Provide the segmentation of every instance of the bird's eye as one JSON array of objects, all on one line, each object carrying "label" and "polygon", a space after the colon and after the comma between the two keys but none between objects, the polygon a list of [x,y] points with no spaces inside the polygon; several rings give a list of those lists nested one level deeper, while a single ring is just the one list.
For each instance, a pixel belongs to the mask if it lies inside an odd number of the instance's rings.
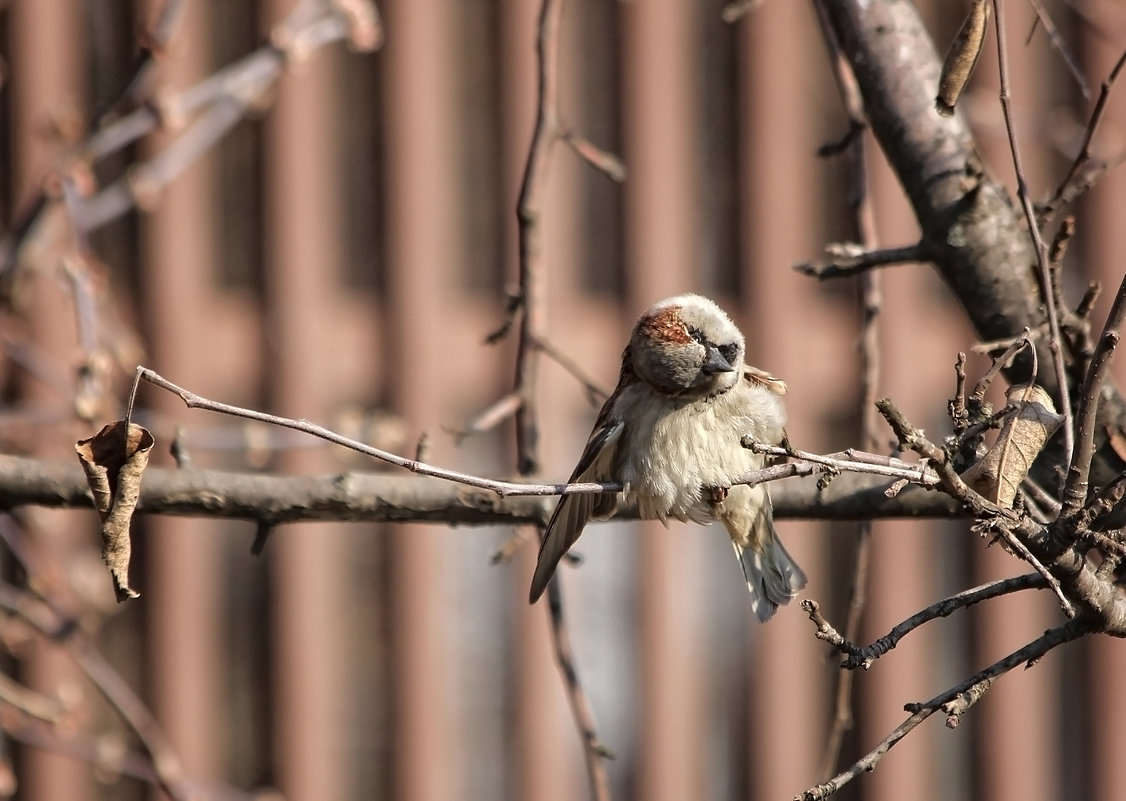
[{"label": "bird's eye", "polygon": [[699,329],[693,328],[686,329],[690,337],[695,341],[700,344],[705,344],[705,338],[703,334]]},{"label": "bird's eye", "polygon": [[734,364],[738,355],[738,346],[734,342],[717,347],[720,353],[729,364]]}]

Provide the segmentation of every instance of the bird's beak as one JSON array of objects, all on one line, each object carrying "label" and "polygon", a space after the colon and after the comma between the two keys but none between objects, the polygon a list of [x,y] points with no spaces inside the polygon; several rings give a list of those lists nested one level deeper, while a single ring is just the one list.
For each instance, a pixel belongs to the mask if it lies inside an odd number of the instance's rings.
[{"label": "bird's beak", "polygon": [[707,349],[707,358],[701,369],[706,373],[713,374],[732,372],[735,370],[720,353],[715,347]]}]

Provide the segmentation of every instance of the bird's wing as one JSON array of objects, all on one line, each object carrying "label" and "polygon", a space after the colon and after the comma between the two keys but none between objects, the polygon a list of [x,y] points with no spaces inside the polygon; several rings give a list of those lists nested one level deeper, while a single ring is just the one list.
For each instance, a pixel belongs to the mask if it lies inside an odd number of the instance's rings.
[{"label": "bird's wing", "polygon": [[748,382],[762,386],[779,396],[785,395],[787,391],[787,386],[783,380],[774,376],[767,372],[745,364],[744,369],[744,377]]},{"label": "bird's wing", "polygon": [[[552,577],[559,561],[577,539],[589,520],[609,517],[616,510],[617,493],[580,493],[562,496],[545,531],[530,589],[529,599],[532,604],[540,597]],[[609,403],[603,409],[576,468],[568,483],[585,482],[605,482],[614,480],[614,463],[618,444],[625,425],[624,421],[611,419]]]}]

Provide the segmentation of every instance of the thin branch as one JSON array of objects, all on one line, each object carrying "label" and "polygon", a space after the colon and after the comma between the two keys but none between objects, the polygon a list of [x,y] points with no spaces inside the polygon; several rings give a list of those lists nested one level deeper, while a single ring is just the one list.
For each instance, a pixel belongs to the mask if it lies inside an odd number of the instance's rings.
[{"label": "thin branch", "polygon": [[58,724],[64,713],[64,707],[58,698],[51,698],[27,688],[6,674],[0,672],[0,702],[20,711],[23,715],[51,724]]},{"label": "thin branch", "polygon": [[518,234],[519,287],[523,313],[519,320],[519,335],[513,391],[522,399],[515,414],[516,430],[517,470],[520,475],[529,475],[538,471],[538,431],[535,389],[538,374],[539,350],[533,344],[542,338],[541,311],[544,307],[542,228],[540,222],[550,156],[562,133],[557,107],[558,86],[559,31],[563,0],[543,0],[537,26],[536,52],[537,56],[537,115],[517,203]]},{"label": "thin branch", "polygon": [[[1089,101],[1091,97],[1090,88],[1074,55],[1048,13],[1039,0],[1029,0],[1036,14],[1036,20],[1042,25],[1052,47],[1059,53],[1072,77],[1078,86],[1085,100]],[[1030,31],[1029,40],[1031,39],[1032,31]]]},{"label": "thin branch", "polygon": [[1088,634],[1091,630],[1089,624],[1081,620],[1074,620],[1047,632],[1037,639],[986,668],[960,684],[924,703],[907,705],[906,709],[913,713],[872,750],[847,769],[826,782],[815,786],[795,797],[795,801],[820,801],[830,796],[863,773],[872,771],[891,748],[931,715],[940,710],[948,714],[948,725],[956,726],[960,716],[984,694],[995,679],[1021,664],[1031,665],[1055,647]]},{"label": "thin branch", "polygon": [[1022,334],[1010,342],[1002,354],[993,358],[990,366],[975,385],[974,389],[969,399],[971,406],[981,407],[984,401],[985,396],[992,382],[1000,372],[1020,351],[1027,347],[1031,347],[1031,333],[1027,327]]},{"label": "thin branch", "polygon": [[1084,138],[1078,153],[1067,172],[1049,201],[1043,207],[1041,212],[1046,220],[1051,218],[1065,202],[1069,202],[1075,195],[1075,187],[1082,168],[1091,158],[1090,146],[1102,119],[1109,100],[1109,96],[1126,61],[1126,51],[1124,51],[1101,86],[1100,93],[1085,130]]},{"label": "thin branch", "polygon": [[98,124],[120,107],[135,104],[141,101],[150,74],[157,61],[157,57],[166,53],[187,4],[186,0],[166,0],[156,17],[155,22],[139,33],[138,38],[139,50],[126,79],[118,95],[107,103],[104,108],[93,115],[93,120]]},{"label": "thin branch", "polygon": [[[139,780],[159,787],[159,778],[148,756],[135,749],[106,749],[106,736],[95,735],[87,737],[62,732],[56,727],[26,719],[13,719],[4,721],[3,728],[6,735],[25,745],[91,765],[98,770],[100,776],[127,777]],[[262,790],[246,791],[215,782],[186,777],[182,782],[192,799],[204,799],[208,801],[263,801],[265,795]]]},{"label": "thin branch", "polygon": [[[1064,593],[1061,583],[1013,532],[1009,527],[1002,524],[995,527],[1010,549],[1014,553],[1030,564],[1043,579],[1060,601],[1061,608],[1068,618],[1073,618],[1077,615],[1073,605]],[[982,527],[987,530],[992,527],[987,523]]]},{"label": "thin branch", "polygon": [[877,250],[871,250],[855,243],[836,243],[826,246],[825,250],[830,259],[826,261],[800,263],[793,265],[793,269],[802,274],[823,280],[834,278],[854,276],[876,268],[914,262],[925,262],[930,260],[926,247],[921,242],[910,246]]},{"label": "thin branch", "polygon": [[1126,317],[1126,277],[1120,285],[1082,386],[1076,423],[1077,435],[1077,446],[1069,465],[1063,496],[1063,518],[1070,518],[1079,512],[1086,500],[1091,463],[1094,455],[1094,437],[1097,411],[1104,383],[1108,375],[1110,362],[1121,336],[1120,329]]},{"label": "thin branch", "polygon": [[890,399],[884,398],[877,402],[877,407],[889,423],[904,449],[911,450],[926,459],[936,472],[942,489],[958,501],[966,511],[979,518],[1000,517],[1011,520],[1017,519],[1013,511],[999,507],[971,489],[955,471],[945,452],[925,437],[921,430],[910,424]]},{"label": "thin branch", "polygon": [[[539,437],[536,389],[541,349],[538,345],[545,341],[543,319],[545,285],[541,218],[550,157],[556,143],[565,136],[558,109],[558,75],[562,0],[542,0],[537,27],[536,53],[537,63],[537,114],[517,203],[519,276],[519,294],[522,301],[513,393],[521,399],[515,413],[517,471],[522,476],[532,475],[539,470]],[[609,783],[604,763],[605,750],[598,739],[589,703],[579,681],[569,643],[559,581],[549,585],[549,608],[555,652],[574,717],[582,739],[590,784],[595,801],[610,801]],[[573,136],[571,142],[576,151],[591,163],[613,173],[614,165],[602,154]]]},{"label": "thin branch", "polygon": [[591,707],[580,680],[567,628],[560,580],[548,582],[547,593],[552,638],[556,657],[576,726],[582,739],[584,756],[594,799],[611,799],[605,760],[614,758],[614,753],[599,739]]},{"label": "thin branch", "polygon": [[[878,244],[874,213],[869,195],[865,138],[860,134],[867,129],[863,99],[856,79],[833,30],[823,0],[814,3],[823,36],[831,53],[834,74],[848,118],[851,137],[847,136],[851,186],[848,196],[854,237],[865,252],[873,253]],[[859,349],[861,390],[859,404],[863,448],[876,450],[878,418],[875,409],[880,376],[879,320],[882,302],[879,272],[868,270],[859,274],[859,296],[862,326]],[[855,535],[853,569],[849,585],[849,602],[845,633],[846,638],[855,639],[861,627],[867,597],[866,593],[871,549],[871,520],[859,521]],[[827,779],[835,773],[846,733],[853,728],[852,704],[854,673],[840,670],[837,675],[833,722],[826,742],[819,775]],[[826,155],[823,147],[818,155]]]},{"label": "thin branch", "polygon": [[596,146],[585,138],[569,130],[565,130],[560,135],[563,142],[569,146],[578,156],[589,164],[595,169],[617,183],[623,183],[627,177],[627,170],[624,163],[617,155]]},{"label": "thin branch", "polygon": [[730,23],[736,22],[744,15],[758,9],[763,4],[764,0],[731,0],[724,8],[722,12],[722,18],[725,22]]},{"label": "thin branch", "polygon": [[801,607],[817,627],[815,636],[829,644],[847,658],[840,666],[848,671],[858,668],[869,669],[876,660],[896,647],[901,639],[919,627],[935,619],[948,616],[957,610],[967,608],[983,601],[1027,589],[1043,589],[1048,585],[1039,573],[1031,573],[996,581],[967,590],[940,600],[908,618],[894,627],[890,631],[867,646],[862,647],[840,633],[821,615],[819,604],[808,600],[802,602]]},{"label": "thin branch", "polygon": [[184,778],[180,760],[149,711],[112,667],[91,647],[74,620],[67,619],[47,603],[34,598],[8,584],[0,584],[0,608],[19,617],[30,625],[42,636],[64,645],[68,654],[133,731],[149,757],[160,786],[174,801],[189,801],[193,796]]},{"label": "thin branch", "polygon": [[509,393],[499,399],[487,408],[479,413],[470,421],[458,428],[444,427],[447,432],[453,435],[455,442],[461,443],[465,438],[490,431],[497,427],[500,423],[514,415],[522,402],[520,396],[515,393]]},{"label": "thin branch", "polygon": [[[312,52],[333,42],[348,41],[355,49],[374,49],[381,40],[379,17],[374,5],[366,0],[339,0],[333,3],[317,3],[315,14],[303,13],[301,5],[275,28],[271,43],[181,92],[164,96],[120,117],[100,116],[97,127],[74,148],[73,158],[88,167],[128,147],[161,126],[173,129],[183,127],[191,117],[197,119],[149,161],[131,166],[129,173],[89,198],[79,198],[71,218],[84,231],[92,231],[139,206],[144,208],[155,202],[161,190],[252,111],[260,108],[288,64],[307,59]],[[41,214],[54,204],[45,190],[31,205],[14,232],[0,242],[3,272],[8,273]],[[169,35],[181,4],[173,1],[166,6],[155,35],[158,42]]]},{"label": "thin branch", "polygon": [[[800,466],[803,461],[831,473],[850,472],[867,473],[906,480],[924,487],[935,488],[941,483],[938,475],[926,465],[851,449],[834,454],[822,455],[795,449],[768,445],[756,442],[748,436],[743,438],[743,446],[755,452],[778,456],[791,456],[799,461],[777,467]],[[756,476],[764,471],[755,471],[732,482],[733,484],[752,483],[744,480],[747,476]],[[800,473],[804,475],[815,470]]]},{"label": "thin branch", "polygon": [[993,0],[1000,86],[1000,100],[1017,182],[1017,193],[1034,246],[1050,333],[1049,346],[1059,391],[1060,412],[1064,419],[1063,426],[1065,461],[1070,462],[1074,448],[1073,422],[1069,387],[1063,356],[1059,322],[1059,311],[1052,291],[1046,246],[1042,238],[1037,218],[1028,189],[1017,139],[1013,117],[1009,104],[1010,98],[1003,0]]},{"label": "thin branch", "polygon": [[[592,482],[568,484],[530,484],[491,479],[442,468],[395,454],[349,438],[306,420],[288,418],[209,400],[171,382],[148,368],[138,367],[137,378],[174,393],[190,408],[197,408],[258,421],[303,432],[415,473],[491,491],[502,497],[532,495],[557,495],[593,492],[621,492],[621,484],[610,482]],[[808,475],[828,468],[834,472],[848,471],[900,478],[925,486],[934,487],[940,482],[937,477],[923,466],[870,454],[868,460],[862,461],[856,458],[842,458],[758,445],[745,438],[744,445],[760,452],[797,456],[807,464],[796,462],[749,473],[736,479],[733,484],[755,484],[795,475]],[[131,409],[136,387],[136,382],[129,403]]]},{"label": "thin branch", "polygon": [[599,405],[609,397],[609,393],[595,382],[576,362],[556,347],[550,340],[540,338],[534,344],[549,358],[561,367],[580,383],[593,404]]},{"label": "thin branch", "polygon": [[415,473],[493,491],[501,497],[515,494],[526,495],[549,495],[584,492],[620,491],[620,484],[534,485],[487,479],[431,465],[395,454],[343,436],[309,421],[283,417],[209,400],[171,382],[148,368],[138,366],[137,377],[152,384],[177,394],[189,408],[197,408],[258,421],[303,432]]}]

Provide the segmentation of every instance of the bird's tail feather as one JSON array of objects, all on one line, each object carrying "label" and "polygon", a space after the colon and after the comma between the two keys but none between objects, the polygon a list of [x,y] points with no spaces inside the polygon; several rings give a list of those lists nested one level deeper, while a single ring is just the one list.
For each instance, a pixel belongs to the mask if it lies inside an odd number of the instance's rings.
[{"label": "bird's tail feather", "polygon": [[[765,622],[773,615],[779,606],[788,604],[806,584],[807,577],[771,530],[765,537],[752,538],[751,542],[761,544],[761,548],[743,547],[733,541],[733,546],[741,565],[751,596],[751,607],[760,621]],[[767,517],[766,525],[772,525]]]}]

